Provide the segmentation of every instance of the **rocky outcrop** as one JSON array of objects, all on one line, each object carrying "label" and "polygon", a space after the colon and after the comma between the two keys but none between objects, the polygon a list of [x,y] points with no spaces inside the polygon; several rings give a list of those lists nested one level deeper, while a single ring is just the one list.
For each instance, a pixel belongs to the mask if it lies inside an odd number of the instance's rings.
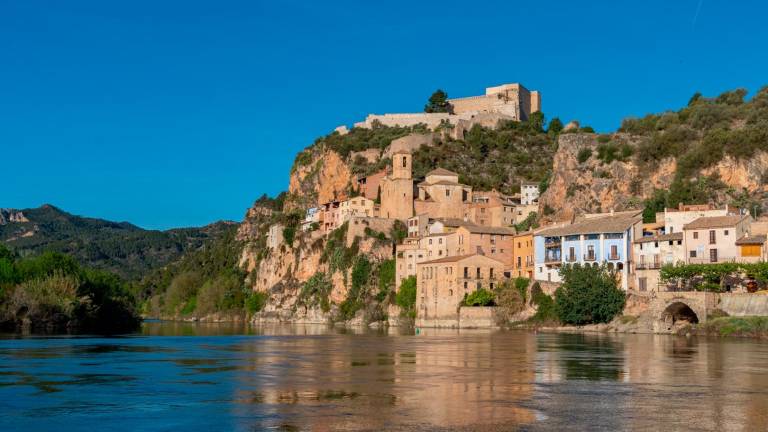
[{"label": "rocky outcrop", "polygon": [[[558,148],[553,160],[552,173],[548,189],[541,195],[539,212],[543,222],[567,221],[580,214],[614,210],[618,211],[641,208],[644,200],[651,196],[655,189],[668,189],[674,180],[677,164],[675,158],[668,158],[662,161],[651,172],[639,168],[632,156],[623,161],[616,160],[606,164],[598,158],[598,135],[585,133],[561,134],[558,141]],[[768,170],[768,153],[761,152],[749,160],[737,160],[731,157],[726,157],[715,165],[701,171],[702,175],[717,175],[726,186],[737,191],[745,190],[751,194],[768,191],[764,182]],[[611,135],[611,142],[626,143],[634,148],[641,138],[621,133]],[[579,154],[586,149],[591,150],[591,155],[585,160],[579,161]],[[716,204],[726,204],[729,197],[722,195]]]},{"label": "rocky outcrop", "polygon": [[331,150],[320,150],[312,148],[302,152],[305,158],[301,162],[297,161],[291,174],[289,184],[289,195],[290,199],[286,201],[285,211],[302,210],[313,205],[339,199],[343,199],[347,196],[353,175],[348,165],[339,154]]},{"label": "rocky outcrop", "polygon": [[0,208],[0,225],[5,225],[9,223],[20,223],[29,222],[22,212],[17,210],[12,209]]}]

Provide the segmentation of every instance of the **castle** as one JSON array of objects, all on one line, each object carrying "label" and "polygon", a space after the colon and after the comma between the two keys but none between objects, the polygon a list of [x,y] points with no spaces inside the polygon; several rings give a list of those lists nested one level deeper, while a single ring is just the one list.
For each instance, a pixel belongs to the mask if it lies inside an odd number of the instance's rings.
[{"label": "castle", "polygon": [[433,129],[445,123],[456,125],[461,121],[469,121],[479,116],[490,116],[497,120],[501,119],[521,121],[527,120],[531,113],[541,111],[541,94],[537,91],[530,91],[518,83],[513,83],[486,88],[484,95],[447,99],[451,107],[451,113],[423,113],[369,114],[363,122],[355,123],[355,127],[371,128],[377,123],[386,126],[413,126],[419,124],[426,124],[428,128]]}]

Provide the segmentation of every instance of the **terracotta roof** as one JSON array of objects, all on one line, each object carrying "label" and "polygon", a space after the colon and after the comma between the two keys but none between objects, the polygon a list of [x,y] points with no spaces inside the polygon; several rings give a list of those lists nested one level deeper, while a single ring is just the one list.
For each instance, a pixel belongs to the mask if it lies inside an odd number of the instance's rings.
[{"label": "terracotta roof", "polygon": [[535,235],[550,237],[585,234],[614,233],[624,232],[636,223],[640,222],[642,218],[638,216],[619,215],[618,216],[593,217],[573,224],[557,228],[545,229]]},{"label": "terracotta roof", "polygon": [[469,258],[477,256],[482,257],[486,259],[494,261],[503,266],[504,264],[500,261],[481,254],[468,254],[466,255],[461,255],[451,256],[429,261],[423,262],[417,264],[432,264],[449,263],[458,262],[463,260]]},{"label": "terracotta roof", "polygon": [[699,218],[688,224],[684,225],[683,230],[691,229],[721,228],[732,227],[739,223],[749,216],[745,215],[729,215],[727,216],[703,217]]},{"label": "terracotta roof", "polygon": [[463,227],[471,233],[495,234],[510,235],[514,235],[514,230],[508,228],[502,227],[497,227],[477,225],[466,225]]},{"label": "terracotta roof", "polygon": [[683,240],[683,232],[675,232],[677,233],[662,234],[651,236],[646,236],[635,240],[634,243],[642,243],[660,241],[666,241]]},{"label": "terracotta roof", "polygon": [[764,234],[760,235],[746,236],[736,241],[736,245],[761,245],[765,243],[767,236]]},{"label": "terracotta roof", "polygon": [[441,185],[461,185],[460,183],[453,181],[445,180],[441,180],[436,182],[430,183],[426,181],[420,183],[416,185],[418,186],[422,186]]},{"label": "terracotta roof", "polygon": [[427,173],[426,176],[434,175],[445,176],[458,176],[458,174],[443,168],[439,167]]},{"label": "terracotta roof", "polygon": [[462,219],[456,218],[435,218],[434,221],[441,222],[444,226],[453,227],[467,226],[476,225],[472,222],[466,221]]}]

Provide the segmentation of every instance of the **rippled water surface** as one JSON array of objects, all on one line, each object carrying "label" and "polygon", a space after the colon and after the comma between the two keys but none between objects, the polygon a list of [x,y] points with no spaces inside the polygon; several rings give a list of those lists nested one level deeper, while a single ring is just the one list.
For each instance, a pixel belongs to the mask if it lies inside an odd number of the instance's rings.
[{"label": "rippled water surface", "polygon": [[396,330],[359,332],[308,326],[250,327],[169,323],[146,323],[140,334],[120,338],[34,337],[0,339],[0,431],[81,430],[139,431],[382,430],[685,430],[763,431],[768,429],[768,344],[751,340],[724,340],[643,335],[583,335],[503,331],[425,330],[415,335]]}]

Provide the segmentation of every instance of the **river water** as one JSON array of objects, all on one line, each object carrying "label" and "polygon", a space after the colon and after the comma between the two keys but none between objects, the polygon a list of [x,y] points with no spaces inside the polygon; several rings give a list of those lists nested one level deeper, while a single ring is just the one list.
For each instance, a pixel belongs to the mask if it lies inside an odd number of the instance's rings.
[{"label": "river water", "polygon": [[114,338],[68,337],[15,337],[9,334],[0,340],[0,431],[235,431],[440,430],[672,430],[763,431],[768,429],[768,344],[754,340],[690,338],[656,335],[557,334],[516,331],[424,330],[417,335],[401,330],[377,331],[338,330],[322,326],[278,326],[258,327],[172,323],[145,323],[139,334]]}]

